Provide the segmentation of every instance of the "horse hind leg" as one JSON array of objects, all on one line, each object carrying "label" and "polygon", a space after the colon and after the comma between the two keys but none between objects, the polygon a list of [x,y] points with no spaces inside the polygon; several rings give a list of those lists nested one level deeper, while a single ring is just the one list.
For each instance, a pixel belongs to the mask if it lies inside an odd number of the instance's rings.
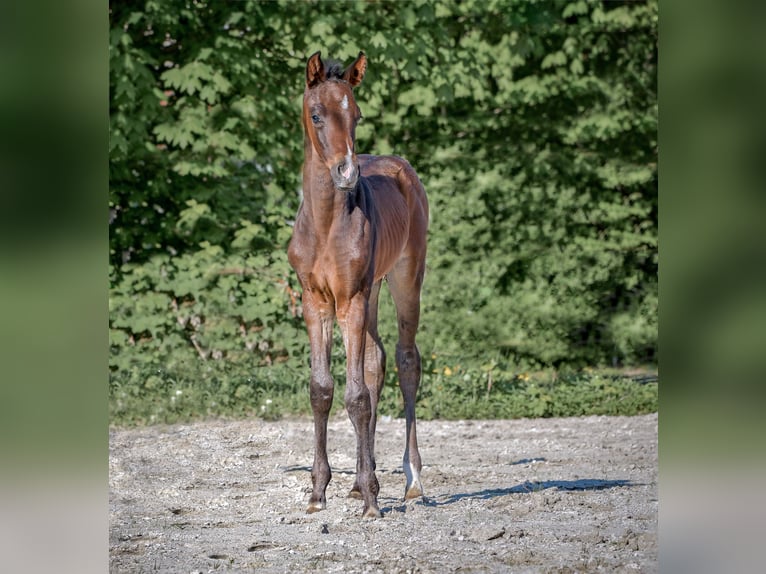
[{"label": "horse hind leg", "polygon": [[[367,330],[364,363],[364,383],[370,395],[372,417],[371,415],[369,432],[370,448],[373,455],[373,470],[376,469],[374,450],[377,415],[377,408],[385,378],[385,372],[386,354],[377,330],[378,298],[382,281],[378,281],[372,288],[369,300],[368,313],[368,326]],[[357,499],[363,499],[357,477],[348,496]],[[357,461],[361,457],[357,452]]]},{"label": "horse hind leg", "polygon": [[399,372],[399,382],[405,405],[406,429],[406,443],[403,458],[403,468],[406,478],[405,499],[417,498],[423,495],[423,490],[420,478],[422,463],[417,442],[415,404],[421,373],[421,360],[418,348],[414,343],[410,345],[399,343],[396,350],[396,361]]},{"label": "horse hind leg", "polygon": [[403,468],[406,478],[405,499],[417,498],[424,494],[420,478],[422,463],[417,443],[416,414],[416,399],[421,377],[421,357],[415,342],[415,338],[419,323],[420,305],[420,293],[423,277],[423,264],[415,265],[412,260],[402,260],[389,275],[389,287],[397,309],[399,339],[396,348],[396,360],[400,388],[404,401],[406,424],[406,440],[403,458]]}]

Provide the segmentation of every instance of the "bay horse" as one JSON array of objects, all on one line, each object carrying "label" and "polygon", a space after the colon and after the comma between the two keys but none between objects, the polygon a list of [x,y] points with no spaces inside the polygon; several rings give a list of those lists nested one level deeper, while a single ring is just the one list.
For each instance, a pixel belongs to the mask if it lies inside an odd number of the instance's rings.
[{"label": "bay horse", "polygon": [[287,255],[302,287],[302,309],[310,343],[310,398],[314,421],[314,457],[311,476],[313,487],[306,512],[312,513],[326,508],[326,488],[332,476],[327,454],[327,424],[335,387],[330,368],[334,320],[339,322],[347,357],[345,406],[357,437],[356,479],[349,496],[363,499],[363,517],[380,517],[374,450],[377,406],[384,382],[386,356],[377,328],[378,298],[382,282],[385,277],[396,308],[399,332],[395,358],[405,407],[406,433],[403,467],[406,478],[405,499],[423,496],[420,476],[422,465],[417,443],[415,405],[421,374],[421,359],[415,340],[420,314],[420,295],[424,277],[429,210],[424,187],[408,161],[396,156],[357,155],[355,149],[355,129],[362,116],[352,91],[364,78],[368,60],[363,52],[345,69],[336,61],[323,62],[318,51],[307,60],[302,116],[304,136],[303,193]]}]

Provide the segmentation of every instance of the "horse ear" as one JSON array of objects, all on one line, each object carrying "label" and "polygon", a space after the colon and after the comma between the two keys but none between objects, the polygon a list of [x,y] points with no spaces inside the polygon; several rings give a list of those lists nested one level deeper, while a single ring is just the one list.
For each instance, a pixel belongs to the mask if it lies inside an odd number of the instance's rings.
[{"label": "horse ear", "polygon": [[364,52],[360,51],[357,59],[343,72],[343,79],[349,83],[352,88],[355,87],[361,83],[366,71],[367,65],[367,59]]},{"label": "horse ear", "polygon": [[308,88],[312,88],[319,83],[325,81],[326,77],[325,73],[325,69],[320,56],[321,52],[317,51],[308,60],[306,71],[306,83]]}]

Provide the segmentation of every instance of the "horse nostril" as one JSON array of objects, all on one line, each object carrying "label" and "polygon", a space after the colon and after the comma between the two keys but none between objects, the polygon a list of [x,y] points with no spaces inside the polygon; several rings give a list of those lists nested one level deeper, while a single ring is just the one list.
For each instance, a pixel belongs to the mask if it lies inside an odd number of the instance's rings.
[{"label": "horse nostril", "polygon": [[355,185],[360,172],[358,164],[353,161],[346,161],[342,160],[331,168],[331,174],[337,186],[341,188],[349,188]]},{"label": "horse nostril", "polygon": [[344,179],[349,179],[354,171],[354,167],[352,163],[348,163],[343,170],[339,171]]}]

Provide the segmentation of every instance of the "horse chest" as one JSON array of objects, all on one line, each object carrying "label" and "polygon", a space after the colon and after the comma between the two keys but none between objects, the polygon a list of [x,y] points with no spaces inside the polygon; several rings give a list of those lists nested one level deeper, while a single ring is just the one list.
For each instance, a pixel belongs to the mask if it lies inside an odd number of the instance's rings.
[{"label": "horse chest", "polygon": [[303,289],[328,300],[347,297],[371,284],[371,273],[374,267],[375,253],[369,222],[362,220],[350,225],[333,225],[327,234],[310,233],[302,238],[301,244],[305,247],[291,255],[291,261],[298,274]]}]

